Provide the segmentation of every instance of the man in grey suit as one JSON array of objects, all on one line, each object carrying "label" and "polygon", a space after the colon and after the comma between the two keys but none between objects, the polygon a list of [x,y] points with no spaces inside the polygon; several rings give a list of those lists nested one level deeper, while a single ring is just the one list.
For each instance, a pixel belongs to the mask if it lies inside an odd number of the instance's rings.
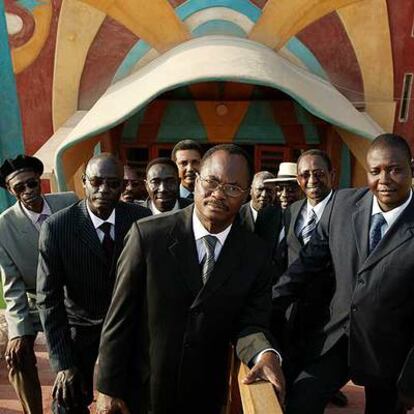
[{"label": "man in grey suit", "polygon": [[[243,361],[253,366],[245,382],[249,383],[261,378],[272,381],[283,400],[284,387],[279,358],[267,339],[271,304],[269,256],[265,243],[238,223],[237,214],[248,193],[251,177],[251,168],[244,150],[234,145],[220,145],[210,149],[204,156],[195,185],[195,204],[179,211],[152,217],[134,224],[129,233],[118,264],[117,280],[111,305],[106,318],[100,346],[100,357],[97,387],[100,393],[97,402],[97,413],[126,413],[134,407],[124,401],[132,391],[135,401],[141,403],[139,414],[145,411],[145,388],[149,381],[151,413],[155,414],[168,413],[188,413],[211,414],[219,413],[225,400],[228,359],[228,347],[231,340],[237,343],[238,354]],[[138,357],[137,370],[129,376],[132,356]],[[131,386],[130,377],[139,381],[135,387]]]},{"label": "man in grey suit", "polygon": [[325,271],[327,264],[331,264],[334,276],[335,292],[329,304],[329,318],[313,329],[313,334],[307,344],[308,362],[297,375],[287,397],[287,414],[322,414],[330,396],[350,379],[355,383],[365,387],[365,414],[399,414],[405,412],[405,405],[414,405],[414,383],[409,381],[413,362],[414,278],[414,201],[411,188],[413,172],[411,150],[403,138],[393,134],[384,134],[376,138],[371,144],[367,154],[367,179],[369,188],[340,190],[336,191],[314,234],[274,289],[274,296],[280,303],[299,296],[309,283]]},{"label": "man in grey suit", "polygon": [[191,204],[192,200],[185,198],[179,197],[179,181],[177,165],[171,159],[160,157],[152,160],[147,164],[146,173],[145,187],[149,196],[144,202],[138,203],[141,205],[151,210],[152,214],[155,215],[171,211],[175,211],[183,208]]},{"label": "man in grey suit", "polygon": [[88,407],[93,400],[93,373],[97,355],[102,323],[111,300],[117,259],[122,249],[124,237],[134,221],[151,214],[148,210],[138,205],[119,201],[123,186],[123,169],[119,161],[110,154],[104,153],[94,157],[88,162],[83,179],[86,199],[58,213],[45,222],[41,231],[39,243],[39,260],[37,284],[37,294],[39,311],[47,342],[50,360],[53,370],[57,373],[53,391],[53,412],[58,413],[89,413]]},{"label": "man in grey suit", "polygon": [[43,171],[43,163],[35,157],[20,155],[13,159],[7,159],[0,168],[0,186],[16,197],[17,202],[0,215],[0,268],[6,305],[6,315],[9,341],[5,352],[7,365],[9,370],[9,379],[15,390],[25,413],[36,414],[42,414],[42,404],[41,389],[39,381],[33,347],[37,332],[41,330],[40,322],[36,308],[36,278],[38,255],[38,247],[39,230],[43,222],[47,217],[77,201],[75,193],[41,194],[40,177]]}]

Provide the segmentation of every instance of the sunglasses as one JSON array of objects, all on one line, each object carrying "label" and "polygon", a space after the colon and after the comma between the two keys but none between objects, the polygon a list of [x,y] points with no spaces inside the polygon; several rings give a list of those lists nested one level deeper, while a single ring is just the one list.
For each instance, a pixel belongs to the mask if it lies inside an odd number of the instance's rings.
[{"label": "sunglasses", "polygon": [[97,188],[101,186],[105,183],[107,184],[109,188],[114,189],[119,189],[124,181],[116,178],[98,177],[89,177],[85,174],[83,179],[87,179],[92,187]]},{"label": "sunglasses", "polygon": [[144,181],[143,179],[133,180],[128,180],[124,179],[123,182],[124,187],[131,186],[132,188],[136,188],[142,185],[143,185]]},{"label": "sunglasses", "polygon": [[26,187],[30,189],[33,189],[38,187],[40,182],[39,179],[36,179],[32,178],[22,183],[16,184],[16,185],[12,187],[13,191],[18,194],[22,193],[25,189]]}]

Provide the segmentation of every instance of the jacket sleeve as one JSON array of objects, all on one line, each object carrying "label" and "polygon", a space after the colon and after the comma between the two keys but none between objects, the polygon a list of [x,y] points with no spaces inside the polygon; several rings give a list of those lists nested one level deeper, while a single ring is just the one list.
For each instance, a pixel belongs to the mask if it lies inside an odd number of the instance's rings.
[{"label": "jacket sleeve", "polygon": [[37,278],[37,304],[41,321],[45,334],[48,347],[50,360],[52,367],[55,372],[75,366],[76,362],[73,352],[68,321],[64,303],[64,270],[61,257],[61,253],[56,236],[58,232],[56,225],[53,229],[47,220],[42,226],[40,233],[39,246],[39,256]]},{"label": "jacket sleeve", "polygon": [[140,346],[135,342],[139,332],[139,341],[144,341],[145,328],[139,325],[139,320],[143,320],[144,304],[143,298],[145,290],[146,260],[143,253],[141,236],[138,225],[134,223],[125,239],[125,245],[118,261],[117,270],[117,277],[111,303],[103,326],[99,354],[99,369],[97,379],[97,390],[111,396],[124,399],[126,391],[129,387],[128,380],[136,354],[144,349],[145,345]]},{"label": "jacket sleeve", "polygon": [[0,270],[3,287],[3,293],[6,304],[6,312],[5,314],[8,326],[8,335],[9,339],[27,335],[35,335],[31,318],[30,318],[28,301],[26,293],[26,286],[22,276],[19,270],[3,246],[0,245]]}]

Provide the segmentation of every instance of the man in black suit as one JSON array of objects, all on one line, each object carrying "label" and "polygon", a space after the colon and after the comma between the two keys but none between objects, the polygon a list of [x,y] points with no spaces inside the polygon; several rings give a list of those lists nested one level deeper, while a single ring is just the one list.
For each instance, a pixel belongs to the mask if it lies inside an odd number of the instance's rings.
[{"label": "man in black suit", "polygon": [[[412,175],[411,150],[404,139],[391,133],[378,136],[372,143],[367,154],[367,176],[369,188],[342,190],[336,191],[310,242],[301,250],[298,260],[293,263],[272,292],[280,303],[300,295],[308,283],[325,271],[327,262],[332,264],[335,276],[335,292],[329,305],[330,317],[314,329],[313,336],[307,343],[308,363],[296,377],[287,399],[287,414],[322,414],[327,402],[333,393],[351,379],[357,384],[365,386],[366,414],[396,414],[406,412],[402,402],[414,402],[414,383],[406,383],[407,372],[412,366],[413,352],[414,286],[413,282],[414,266],[413,252],[414,246],[414,203],[411,186]],[[396,382],[401,375],[399,388]]]},{"label": "man in black suit", "polygon": [[251,179],[251,169],[246,155],[242,149],[234,145],[220,145],[210,149],[204,156],[195,187],[195,204],[177,212],[150,218],[134,224],[127,237],[125,246],[118,263],[118,274],[112,302],[105,322],[101,340],[99,372],[97,382],[98,392],[97,413],[128,413],[124,400],[130,386],[128,374],[129,362],[134,354],[139,358],[138,371],[132,376],[141,380],[140,386],[133,389],[136,400],[144,400],[143,389],[149,379],[151,394],[150,406],[153,414],[169,413],[173,412],[211,414],[219,413],[225,401],[229,341],[236,341],[239,358],[254,366],[245,380],[248,384],[259,378],[269,379],[282,396],[284,387],[278,355],[267,340],[271,300],[268,252],[265,245],[258,237],[241,226],[235,219],[248,191]]},{"label": "man in black suit", "polygon": [[115,278],[115,270],[117,259],[122,249],[124,237],[134,221],[151,214],[148,210],[140,206],[119,201],[122,190],[123,167],[111,154],[104,153],[94,157],[88,162],[83,179],[86,199],[54,215],[43,224],[40,235],[37,286],[38,307],[47,342],[50,360],[53,370],[57,373],[53,391],[53,412],[58,413],[87,413],[93,398],[93,373],[98,351],[99,340],[103,321],[110,302]]},{"label": "man in black suit", "polygon": [[145,186],[149,195],[148,199],[140,204],[145,207],[151,210],[152,214],[155,215],[171,211],[175,211],[183,208],[191,204],[193,202],[188,199],[179,197],[179,186],[178,169],[174,161],[168,158],[155,158],[148,163],[146,170],[146,175]]},{"label": "man in black suit", "polygon": [[130,165],[124,165],[124,181],[123,185],[124,189],[121,195],[121,201],[132,203],[141,201],[147,199],[147,192],[145,187],[144,178],[145,177],[141,176],[137,167]]}]

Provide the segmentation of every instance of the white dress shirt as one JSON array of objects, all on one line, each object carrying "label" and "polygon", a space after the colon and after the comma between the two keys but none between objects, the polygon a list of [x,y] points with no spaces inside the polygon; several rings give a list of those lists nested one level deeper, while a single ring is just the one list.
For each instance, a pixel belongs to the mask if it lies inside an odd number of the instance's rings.
[{"label": "white dress shirt", "polygon": [[[153,202],[152,203],[152,199],[150,202],[150,208],[152,212],[153,216],[154,215],[162,214],[164,212],[159,211]],[[174,211],[179,210],[179,206],[178,199],[172,209],[168,211]]]},{"label": "white dress shirt", "polygon": [[41,223],[39,223],[39,219],[41,215],[45,215],[49,217],[52,213],[50,206],[47,203],[44,197],[42,197],[43,201],[43,207],[41,212],[39,213],[29,210],[22,204],[24,203],[20,203],[20,205],[23,211],[26,215],[31,221],[38,231],[39,230],[40,230]]},{"label": "white dress shirt", "polygon": [[112,240],[115,240],[115,210],[114,208],[107,220],[103,220],[95,215],[90,209],[88,204],[86,201],[87,209],[88,213],[91,219],[95,229],[98,237],[101,243],[102,243],[105,234],[99,227],[105,222],[107,222],[111,224],[110,233]]},{"label": "white dress shirt", "polygon": [[373,200],[371,216],[381,212],[386,222],[381,228],[381,237],[383,237],[389,229],[405,209],[409,204],[412,198],[412,191],[410,191],[410,194],[406,202],[395,208],[391,210],[386,212],[382,211],[378,203],[376,196],[373,197]]},{"label": "white dress shirt", "polygon": [[316,224],[318,224],[321,218],[325,208],[332,196],[333,192],[332,189],[329,194],[321,201],[315,206],[312,206],[308,200],[305,206],[301,210],[296,229],[296,235],[300,235],[301,231],[308,222],[311,217],[312,209],[316,215],[317,219],[316,220]]},{"label": "white dress shirt", "polygon": [[[231,229],[232,224],[227,227],[226,229],[219,233],[213,234],[208,231],[203,225],[197,216],[195,207],[194,209],[192,219],[194,238],[195,239],[198,256],[199,263],[201,263],[203,259],[206,254],[205,246],[202,238],[207,235],[211,235],[217,238],[217,242],[215,246],[214,254],[215,262],[218,260],[219,255]],[[253,359],[254,364],[258,362],[260,358],[264,353],[269,351],[274,352],[278,357],[281,364],[282,360],[281,355],[273,348],[269,348],[262,351],[256,355]]]},{"label": "white dress shirt", "polygon": [[253,218],[254,224],[256,221],[258,216],[258,212],[253,206],[252,201],[250,201],[249,206],[251,210]]},{"label": "white dress shirt", "polygon": [[179,194],[181,198],[187,198],[190,194],[194,194],[191,192],[181,184],[180,183],[179,190]]}]

